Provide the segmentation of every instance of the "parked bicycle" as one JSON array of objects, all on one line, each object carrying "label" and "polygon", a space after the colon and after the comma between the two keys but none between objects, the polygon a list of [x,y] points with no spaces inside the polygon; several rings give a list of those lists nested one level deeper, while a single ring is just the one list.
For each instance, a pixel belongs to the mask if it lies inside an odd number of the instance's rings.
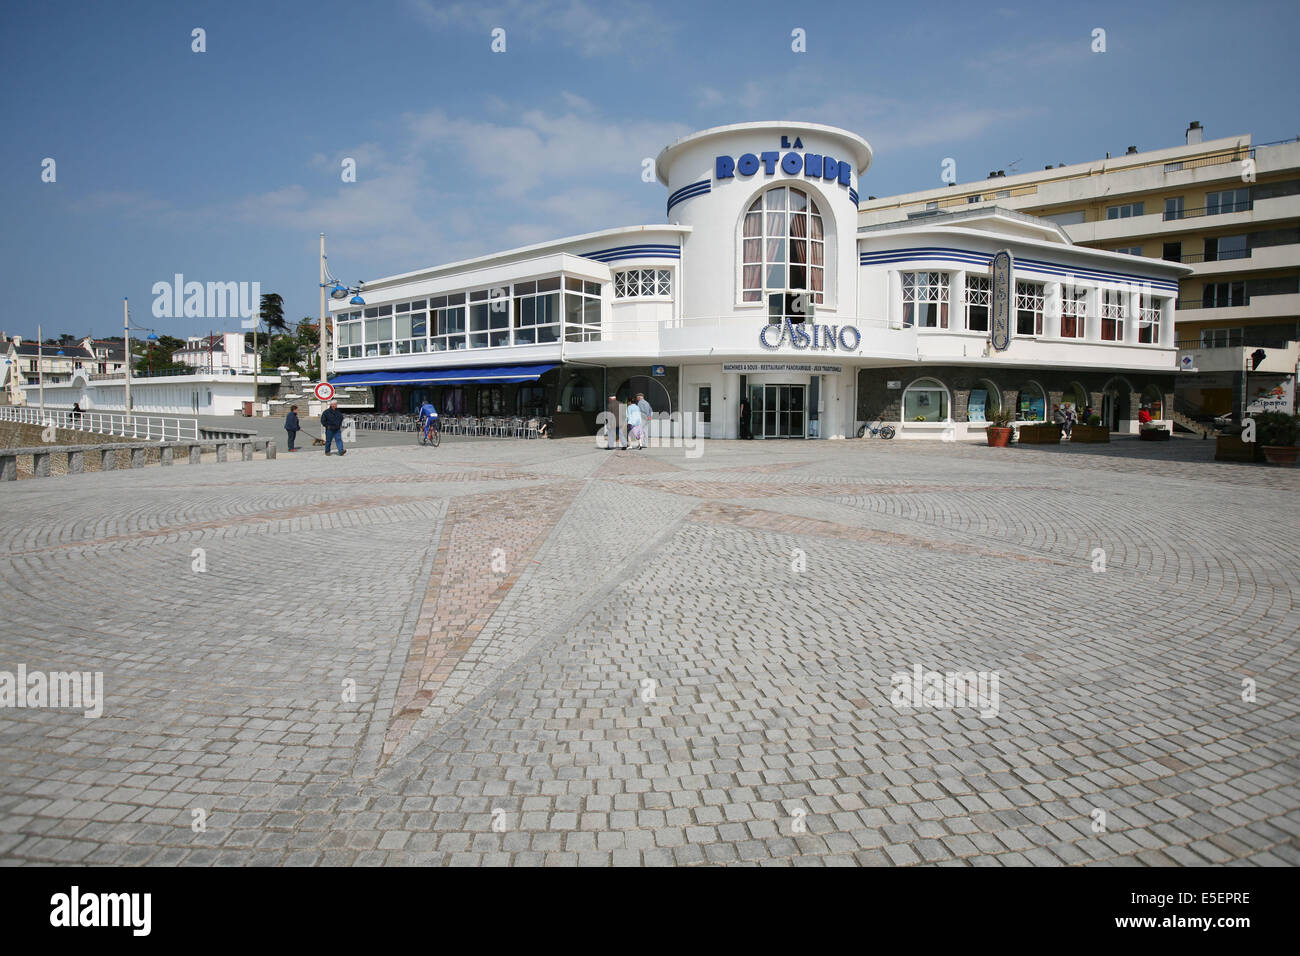
[{"label": "parked bicycle", "polygon": [[894,427],[888,424],[877,421],[873,423],[864,424],[857,430],[857,437],[862,438],[869,434],[873,437],[879,437],[886,440],[894,438],[896,433]]}]

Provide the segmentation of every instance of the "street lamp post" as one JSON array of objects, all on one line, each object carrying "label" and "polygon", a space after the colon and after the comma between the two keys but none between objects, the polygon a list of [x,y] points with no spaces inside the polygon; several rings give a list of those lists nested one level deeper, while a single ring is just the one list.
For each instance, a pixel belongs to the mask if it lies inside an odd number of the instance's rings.
[{"label": "street lamp post", "polygon": [[320,233],[320,322],[318,330],[319,382],[323,383],[327,381],[326,356],[327,352],[326,337],[326,313],[325,294],[328,287],[330,297],[336,300],[341,300],[351,294],[350,304],[364,306],[365,302],[360,293],[364,284],[359,281],[355,287],[346,287],[329,272],[325,250],[325,233]]},{"label": "street lamp post", "polygon": [[43,344],[41,326],[38,322],[38,385],[40,416],[42,424],[44,423],[43,377]]},{"label": "street lamp post", "polygon": [[123,304],[124,326],[125,389],[124,408],[125,422],[129,424],[131,411],[131,354],[129,332],[129,314],[128,299],[124,297]]}]

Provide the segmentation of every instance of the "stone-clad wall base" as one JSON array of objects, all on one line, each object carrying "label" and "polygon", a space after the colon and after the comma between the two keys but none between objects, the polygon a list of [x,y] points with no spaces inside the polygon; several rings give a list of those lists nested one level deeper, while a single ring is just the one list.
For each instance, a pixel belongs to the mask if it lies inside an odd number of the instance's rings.
[{"label": "stone-clad wall base", "polygon": [[[1113,383],[1128,393],[1129,419],[1136,419],[1143,392],[1151,384],[1160,389],[1166,410],[1173,408],[1174,373],[1165,374],[1047,369],[998,368],[936,365],[860,369],[858,373],[857,421],[901,422],[903,390],[918,379],[936,379],[950,391],[952,422],[967,422],[969,397],[972,389],[994,386],[1000,394],[1004,408],[1016,408],[1020,387],[1031,382],[1042,387],[1046,394],[1048,419],[1053,405],[1059,404],[1065,391],[1075,383],[1083,388],[1095,412],[1100,415],[1106,386]],[[899,389],[886,388],[889,381],[901,381]]]}]

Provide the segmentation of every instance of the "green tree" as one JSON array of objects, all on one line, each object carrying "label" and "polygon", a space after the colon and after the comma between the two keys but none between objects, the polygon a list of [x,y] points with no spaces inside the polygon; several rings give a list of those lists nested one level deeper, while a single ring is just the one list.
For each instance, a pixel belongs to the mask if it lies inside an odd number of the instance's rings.
[{"label": "green tree", "polygon": [[269,293],[261,296],[260,309],[260,317],[271,333],[279,332],[283,333],[288,331],[287,325],[284,318],[283,299],[279,294]]},{"label": "green tree", "polygon": [[182,364],[173,360],[173,354],[186,346],[185,340],[169,335],[160,335],[156,340],[132,338],[132,351],[136,358],[133,368],[138,372],[146,372],[151,371],[155,373],[186,367]]},{"label": "green tree", "polygon": [[274,338],[268,351],[269,364],[277,368],[281,366],[298,367],[300,363],[299,348],[295,337],[290,335],[279,335]]},{"label": "green tree", "polygon": [[305,316],[297,325],[295,333],[306,374],[315,377],[318,373],[318,349],[319,337],[318,320]]}]

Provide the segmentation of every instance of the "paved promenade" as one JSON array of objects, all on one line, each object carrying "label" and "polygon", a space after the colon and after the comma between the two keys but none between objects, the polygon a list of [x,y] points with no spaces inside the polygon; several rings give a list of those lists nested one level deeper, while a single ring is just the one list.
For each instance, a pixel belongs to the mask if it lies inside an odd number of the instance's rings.
[{"label": "paved promenade", "polygon": [[[1300,864],[1300,545],[1300,471],[1212,463],[1212,442],[1006,449],[896,441],[706,443],[699,458],[674,448],[611,454],[582,441],[457,440],[438,447],[362,445],[340,460],[310,450],[276,459],[21,481],[0,489],[0,672],[103,672],[102,716],[88,720],[79,708],[0,707],[0,860],[7,863],[287,865],[742,865]],[[971,698],[928,673],[975,672],[982,694]]]}]

